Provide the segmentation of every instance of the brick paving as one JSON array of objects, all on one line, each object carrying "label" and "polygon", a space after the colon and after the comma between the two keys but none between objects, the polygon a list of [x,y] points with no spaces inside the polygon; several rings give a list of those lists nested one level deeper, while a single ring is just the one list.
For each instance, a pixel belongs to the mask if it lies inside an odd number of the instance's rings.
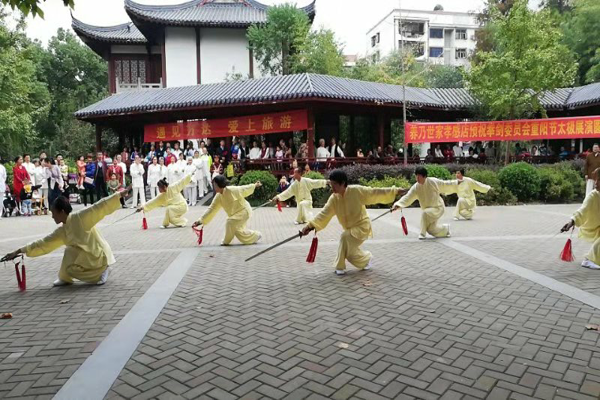
[{"label": "brick paving", "polygon": [[[339,399],[415,398],[420,399],[600,399],[599,333],[585,330],[586,323],[600,323],[599,310],[445,246],[438,240],[417,241],[413,232],[405,238],[395,225],[383,222],[374,223],[375,238],[364,245],[376,256],[374,271],[359,272],[350,267],[347,277],[335,277],[331,265],[341,229],[336,223],[319,235],[320,249],[314,265],[304,263],[310,240],[299,241],[247,264],[241,260],[266,245],[298,231],[292,223],[295,209],[284,209],[282,214],[273,209],[257,211],[250,227],[263,231],[263,246],[220,248],[224,216],[220,214],[205,231],[203,250],[109,391],[107,398],[306,399],[330,398]],[[150,230],[141,231],[141,216],[111,226],[107,225],[131,211],[122,209],[105,220],[100,228],[118,256],[109,283],[102,287],[50,288],[60,262],[60,253],[28,261],[28,291],[19,294],[11,267],[0,268],[0,311],[14,312],[13,320],[0,320],[0,398],[51,398],[183,249],[195,246],[195,237],[190,229],[158,230],[163,211],[158,210],[148,215]],[[514,207],[479,207],[474,221],[451,222],[451,208],[444,217],[453,227],[451,239],[599,296],[600,273],[557,260],[566,236],[550,239],[578,205]],[[0,220],[0,252],[10,251],[54,226],[48,217]],[[417,227],[420,211],[411,208],[404,213],[411,227]],[[574,239],[574,249],[580,263],[588,244]],[[196,206],[187,217],[193,221],[204,209]],[[371,210],[372,217],[385,210]]]}]

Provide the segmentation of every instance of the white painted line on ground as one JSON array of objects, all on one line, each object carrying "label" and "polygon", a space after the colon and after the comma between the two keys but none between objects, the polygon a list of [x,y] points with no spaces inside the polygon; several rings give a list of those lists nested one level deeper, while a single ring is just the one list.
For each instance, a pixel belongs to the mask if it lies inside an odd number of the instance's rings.
[{"label": "white painted line on ground", "polygon": [[[441,244],[486,263],[521,277],[578,301],[597,309],[600,309],[600,296],[595,295],[526,268],[499,258],[487,253],[457,242],[461,238],[441,238],[439,239],[429,239],[425,240]],[[397,221],[381,219],[386,223],[401,228],[401,224]],[[409,231],[415,233],[420,231],[409,226]]]},{"label": "white painted line on ground", "polygon": [[186,249],[175,259],[156,281],[94,351],[64,385],[53,399],[59,400],[100,400],[104,398],[160,313],[200,252],[200,249]]}]

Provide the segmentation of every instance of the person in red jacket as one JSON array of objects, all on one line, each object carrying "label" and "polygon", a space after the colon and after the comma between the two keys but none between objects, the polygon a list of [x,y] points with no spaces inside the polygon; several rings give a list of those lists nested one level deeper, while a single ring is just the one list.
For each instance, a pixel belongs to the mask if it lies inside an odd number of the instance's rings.
[{"label": "person in red jacket", "polygon": [[21,191],[23,188],[24,180],[31,181],[31,178],[28,173],[26,169],[23,165],[23,157],[19,156],[15,158],[15,165],[13,168],[13,187],[15,199],[17,203],[17,206],[20,210],[21,198]]}]

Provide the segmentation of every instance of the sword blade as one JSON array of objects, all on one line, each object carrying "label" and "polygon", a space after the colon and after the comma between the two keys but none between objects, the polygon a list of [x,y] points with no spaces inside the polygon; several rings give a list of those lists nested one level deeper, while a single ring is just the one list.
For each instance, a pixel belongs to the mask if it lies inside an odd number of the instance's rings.
[{"label": "sword blade", "polygon": [[257,253],[245,260],[245,262],[247,262],[280,246],[293,240],[301,237],[301,233],[297,233],[297,234],[275,244],[269,247],[268,248]]},{"label": "sword blade", "polygon": [[391,209],[373,219],[372,220],[371,222],[375,222],[376,221],[384,216],[393,212],[393,209]]},{"label": "sword blade", "polygon": [[272,203],[271,202],[270,200],[252,209],[252,211],[253,211],[268,205]]},{"label": "sword blade", "polygon": [[138,211],[136,211],[132,213],[127,215],[116,221],[115,221],[109,225],[107,226],[111,226],[128,218],[138,213],[136,212]]}]

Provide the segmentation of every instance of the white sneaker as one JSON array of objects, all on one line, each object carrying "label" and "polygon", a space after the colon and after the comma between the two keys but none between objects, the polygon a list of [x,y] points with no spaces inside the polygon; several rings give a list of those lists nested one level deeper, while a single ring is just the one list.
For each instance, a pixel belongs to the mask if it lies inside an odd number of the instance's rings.
[{"label": "white sneaker", "polygon": [[369,261],[368,265],[364,268],[363,267],[363,271],[367,271],[372,269],[372,266],[374,257],[372,256]]},{"label": "white sneaker", "polygon": [[581,265],[582,267],[591,269],[596,270],[600,270],[600,266],[591,261],[586,259],[586,260],[583,261]]},{"label": "white sneaker", "polygon": [[255,244],[259,242],[262,238],[262,234],[259,232],[257,235],[258,237],[256,241],[255,240]]},{"label": "white sneaker", "polygon": [[162,225],[158,228],[162,229],[166,229],[168,227],[163,225]]},{"label": "white sneaker", "polygon": [[297,221],[294,221],[294,225],[300,225],[301,223]]},{"label": "white sneaker", "polygon": [[103,285],[107,282],[109,274],[109,269],[108,266],[102,274],[99,281],[95,284],[99,285]]},{"label": "white sneaker", "polygon": [[450,226],[449,224],[445,224],[445,225],[447,228],[447,233],[446,237],[449,237],[447,238],[451,237],[451,233]]},{"label": "white sneaker", "polygon": [[459,221],[459,218],[458,217],[454,217],[453,220],[455,221]]},{"label": "white sneaker", "polygon": [[69,282],[63,281],[63,280],[59,278],[53,282],[53,286],[59,287],[60,286],[65,286],[73,284],[71,283],[73,282]]},{"label": "white sneaker", "polygon": [[426,239],[426,235],[422,234],[419,234],[418,239],[420,240],[424,240]]},{"label": "white sneaker", "polygon": [[335,270],[336,275],[341,276],[346,275],[346,271],[344,270]]}]

